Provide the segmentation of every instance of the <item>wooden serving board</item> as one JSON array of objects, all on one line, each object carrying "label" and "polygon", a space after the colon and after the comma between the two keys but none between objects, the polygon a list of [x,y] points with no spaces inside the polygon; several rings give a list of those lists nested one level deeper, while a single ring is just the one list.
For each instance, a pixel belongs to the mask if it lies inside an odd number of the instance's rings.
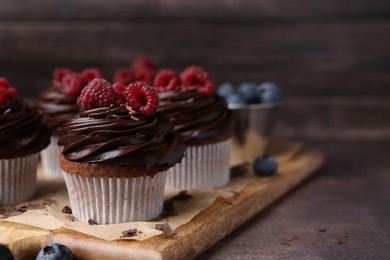
[{"label": "wooden serving board", "polygon": [[[47,230],[23,224],[15,223],[0,219],[0,242],[2,237],[7,237],[7,245],[11,250],[16,259],[33,259],[41,248],[48,243],[61,243],[67,245],[78,259],[190,259],[199,255],[249,219],[290,191],[320,168],[324,162],[324,155],[319,151],[303,149],[301,144],[276,140],[271,143],[269,153],[275,155],[279,163],[278,173],[271,177],[257,177],[248,171],[244,176],[232,178],[231,182],[224,190],[231,189],[235,191],[228,196],[219,196],[208,206],[204,208],[196,215],[186,223],[179,226],[175,229],[173,234],[168,235],[164,233],[141,241],[133,240],[122,240],[108,241],[65,228],[61,228],[53,230]],[[238,178],[251,178],[242,189],[237,190],[235,184]]]}]

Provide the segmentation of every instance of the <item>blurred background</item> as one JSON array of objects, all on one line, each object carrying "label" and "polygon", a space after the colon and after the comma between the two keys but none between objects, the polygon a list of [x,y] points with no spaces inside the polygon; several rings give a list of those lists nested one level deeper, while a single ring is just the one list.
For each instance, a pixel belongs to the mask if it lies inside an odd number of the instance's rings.
[{"label": "blurred background", "polygon": [[390,114],[390,11],[390,0],[346,0],[338,1],[320,0],[316,1],[306,0],[287,1],[283,0],[250,0],[184,1],[172,0],[130,1],[120,0],[104,1],[100,0],[68,1],[38,0],[2,0],[0,4],[0,75],[8,78],[18,89],[21,96],[33,99],[41,89],[48,88],[53,70],[58,67],[69,67],[77,70],[92,66],[102,69],[110,80],[114,71],[120,67],[129,65],[136,58],[146,55],[154,59],[160,68],[170,67],[179,70],[191,64],[198,64],[209,70],[218,83],[227,82],[238,83],[244,81],[274,81],[283,88],[286,104],[276,134],[291,137],[301,137],[318,139],[337,138],[390,138],[390,120],[385,116]]}]

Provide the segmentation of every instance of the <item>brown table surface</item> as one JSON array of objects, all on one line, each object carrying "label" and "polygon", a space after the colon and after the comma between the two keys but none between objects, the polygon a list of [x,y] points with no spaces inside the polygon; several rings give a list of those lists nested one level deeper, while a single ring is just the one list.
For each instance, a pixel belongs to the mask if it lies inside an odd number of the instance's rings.
[{"label": "brown table surface", "polygon": [[332,141],[327,140],[323,141],[304,140],[307,146],[323,150],[327,156],[326,166],[315,175],[272,206],[249,221],[204,253],[198,259],[390,259],[390,140]]}]

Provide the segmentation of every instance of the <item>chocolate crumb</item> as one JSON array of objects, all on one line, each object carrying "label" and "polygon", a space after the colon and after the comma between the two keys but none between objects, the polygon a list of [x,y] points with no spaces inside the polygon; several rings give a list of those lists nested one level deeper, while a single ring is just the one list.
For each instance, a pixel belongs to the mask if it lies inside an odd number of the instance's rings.
[{"label": "chocolate crumb", "polygon": [[157,224],[155,225],[155,229],[158,230],[162,231],[167,234],[172,234],[173,232],[169,224],[167,223],[163,223],[165,224]]},{"label": "chocolate crumb", "polygon": [[122,234],[121,238],[128,237],[138,236],[136,235],[140,233],[138,231],[135,227],[134,229],[130,229],[123,231],[122,230]]},{"label": "chocolate crumb", "polygon": [[299,239],[299,237],[294,235],[292,235],[281,239],[280,242],[281,244],[286,246],[290,246],[292,242]]},{"label": "chocolate crumb", "polygon": [[163,209],[161,214],[159,216],[152,220],[153,221],[159,221],[164,218],[170,216],[172,216],[177,215],[177,214],[174,209],[174,203],[173,199],[169,199],[165,201],[164,201],[163,205]]},{"label": "chocolate crumb", "polygon": [[340,239],[336,239],[335,243],[338,245],[343,244],[343,241]]},{"label": "chocolate crumb", "polygon": [[42,203],[43,203],[43,205],[47,206],[51,206],[51,205],[56,203],[58,201],[51,199],[44,199]]},{"label": "chocolate crumb", "polygon": [[10,217],[20,215],[29,210],[44,209],[45,209],[45,205],[42,203],[38,203],[40,204],[29,204],[18,206],[13,205],[11,206],[6,206],[0,207],[0,219],[4,219]]},{"label": "chocolate crumb", "polygon": [[68,214],[72,214],[72,209],[68,206],[67,205],[63,207],[62,212]]},{"label": "chocolate crumb", "polygon": [[97,225],[97,222],[92,219],[89,219],[88,222],[89,225]]},{"label": "chocolate crumb", "polygon": [[249,172],[249,168],[250,164],[248,163],[244,163],[237,165],[230,168],[230,176],[233,177],[243,177]]},{"label": "chocolate crumb", "polygon": [[327,229],[318,229],[317,232],[322,233],[327,232]]},{"label": "chocolate crumb", "polygon": [[66,215],[65,218],[73,222],[75,221],[75,217],[72,215]]},{"label": "chocolate crumb", "polygon": [[138,234],[143,234],[143,232],[142,231],[138,231]]},{"label": "chocolate crumb", "polygon": [[182,201],[191,199],[192,197],[193,199],[193,196],[189,194],[188,194],[186,190],[182,190],[184,191],[180,191],[179,194],[172,197],[173,200],[178,200]]}]

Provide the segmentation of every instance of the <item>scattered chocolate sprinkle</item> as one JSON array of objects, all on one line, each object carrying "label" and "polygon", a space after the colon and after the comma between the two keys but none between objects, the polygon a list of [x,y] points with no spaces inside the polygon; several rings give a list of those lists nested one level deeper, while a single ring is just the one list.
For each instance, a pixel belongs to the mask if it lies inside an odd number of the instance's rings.
[{"label": "scattered chocolate sprinkle", "polygon": [[322,233],[327,232],[327,229],[318,229],[317,232]]},{"label": "scattered chocolate sprinkle", "polygon": [[173,232],[169,224],[167,223],[163,223],[165,224],[157,224],[155,225],[155,229],[158,230],[162,231],[167,234],[172,234]]},{"label": "scattered chocolate sprinkle", "polygon": [[4,219],[9,217],[14,216],[20,215],[29,210],[44,209],[45,209],[45,205],[42,201],[42,203],[34,204],[29,204],[17,206],[17,205],[6,206],[0,207],[0,219]]},{"label": "scattered chocolate sprinkle", "polygon": [[72,215],[66,215],[65,218],[73,222],[75,221],[75,217]]},{"label": "scattered chocolate sprinkle", "polygon": [[280,242],[281,244],[286,246],[290,246],[292,242],[299,239],[299,237],[294,235],[292,235],[281,239]]},{"label": "scattered chocolate sprinkle", "polygon": [[53,204],[54,204],[58,201],[51,199],[44,199],[43,201],[43,205],[50,206]]},{"label": "scattered chocolate sprinkle", "polygon": [[143,232],[142,231],[138,231],[138,234],[143,234]]},{"label": "scattered chocolate sprinkle", "polygon": [[67,205],[63,207],[62,212],[68,214],[72,214],[72,209],[68,206]]},{"label": "scattered chocolate sprinkle", "polygon": [[248,163],[244,163],[242,164],[241,164],[234,166],[230,168],[230,176],[233,177],[243,177],[249,172],[249,168],[250,164]]},{"label": "scattered chocolate sprinkle", "polygon": [[138,236],[136,235],[139,234],[140,234],[138,230],[135,227],[134,229],[130,229],[123,231],[122,230],[122,234],[121,238],[128,237]]},{"label": "scattered chocolate sprinkle", "polygon": [[172,197],[173,200],[178,200],[182,201],[191,199],[192,197],[193,199],[193,196],[189,194],[188,194],[186,190],[182,190],[184,191],[180,191],[179,194]]},{"label": "scattered chocolate sprinkle", "polygon": [[89,219],[88,222],[89,225],[97,225],[97,222],[92,219]]},{"label": "scattered chocolate sprinkle", "polygon": [[343,244],[343,241],[340,239],[336,239],[335,243],[338,245]]}]

